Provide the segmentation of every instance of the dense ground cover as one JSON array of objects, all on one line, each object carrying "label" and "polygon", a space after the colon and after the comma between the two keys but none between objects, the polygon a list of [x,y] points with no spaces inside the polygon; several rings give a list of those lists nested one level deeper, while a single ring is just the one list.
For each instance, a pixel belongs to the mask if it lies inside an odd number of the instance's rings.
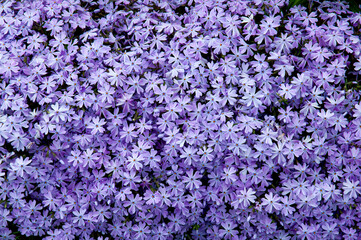
[{"label": "dense ground cover", "polygon": [[361,239],[361,114],[359,74],[361,69],[361,14],[350,11],[347,2],[310,1],[310,4],[293,6],[284,0],[199,0],[195,1],[59,0],[34,0],[28,1],[4,1],[0,6],[0,239],[319,239]]}]

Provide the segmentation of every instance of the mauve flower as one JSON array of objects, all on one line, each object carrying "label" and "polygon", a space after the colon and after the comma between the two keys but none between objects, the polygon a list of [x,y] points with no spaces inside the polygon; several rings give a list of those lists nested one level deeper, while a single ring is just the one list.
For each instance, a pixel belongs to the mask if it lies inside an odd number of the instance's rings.
[{"label": "mauve flower", "polygon": [[144,1],[45,1],[36,0],[31,2],[9,1],[0,4],[0,79],[0,198],[0,211],[5,217],[0,220],[0,238],[9,239],[31,237],[50,239],[98,238],[145,239],[191,238],[196,239],[344,238],[358,239],[360,188],[359,150],[361,131],[360,92],[357,75],[360,70],[361,42],[357,31],[361,27],[360,14],[350,12],[347,5],[341,2],[317,1],[307,8],[301,5],[290,7],[291,1],[278,0],[262,1]]}]

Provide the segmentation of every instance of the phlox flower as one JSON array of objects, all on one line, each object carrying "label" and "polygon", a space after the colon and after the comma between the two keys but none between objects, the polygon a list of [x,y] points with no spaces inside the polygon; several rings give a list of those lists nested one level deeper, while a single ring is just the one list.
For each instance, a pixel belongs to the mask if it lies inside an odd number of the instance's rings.
[{"label": "phlox flower", "polygon": [[233,203],[232,201],[232,206],[235,208],[241,207],[242,208],[247,208],[250,204],[255,202],[256,198],[255,194],[256,192],[251,188],[248,189],[244,188],[245,189],[241,190],[237,196],[237,198]]},{"label": "phlox flower", "polygon": [[343,186],[344,194],[350,198],[357,198],[357,195],[360,194],[361,194],[361,187],[359,186],[359,182],[361,181],[355,181],[351,180],[351,181],[347,178],[345,182],[343,182]]},{"label": "phlox flower", "polygon": [[27,166],[33,161],[28,158],[30,157],[26,157],[25,160],[22,156],[18,158],[17,158],[14,163],[10,163],[11,169],[13,171],[19,176],[22,177],[24,176],[24,172],[30,174],[32,169],[34,169],[30,166]]}]

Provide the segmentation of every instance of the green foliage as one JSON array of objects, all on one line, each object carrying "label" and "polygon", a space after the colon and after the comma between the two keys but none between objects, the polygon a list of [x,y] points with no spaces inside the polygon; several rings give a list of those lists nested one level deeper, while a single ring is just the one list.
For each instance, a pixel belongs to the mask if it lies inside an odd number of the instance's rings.
[{"label": "green foliage", "polygon": [[302,5],[307,7],[307,5],[309,2],[309,0],[290,0],[289,5],[290,8],[295,6],[298,5]]},{"label": "green foliage", "polygon": [[346,0],[346,3],[347,1],[350,7],[350,9],[352,12],[356,12],[360,13],[361,11],[360,5],[361,3],[359,0]]}]

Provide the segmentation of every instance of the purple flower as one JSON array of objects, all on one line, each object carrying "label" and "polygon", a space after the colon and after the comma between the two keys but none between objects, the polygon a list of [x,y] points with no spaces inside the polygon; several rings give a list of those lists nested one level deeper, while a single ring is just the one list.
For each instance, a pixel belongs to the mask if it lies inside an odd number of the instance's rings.
[{"label": "purple flower", "polygon": [[191,170],[190,170],[186,172],[187,176],[183,178],[183,183],[185,183],[187,189],[192,190],[194,188],[199,188],[202,183],[198,180],[201,176],[198,171],[194,172],[192,168]]},{"label": "purple flower", "polygon": [[281,198],[279,196],[275,195],[274,196],[272,192],[270,194],[266,194],[266,197],[262,199],[262,206],[266,206],[265,210],[268,212],[272,212],[273,209],[278,210],[279,210],[283,207],[282,206],[279,202],[279,201]]},{"label": "purple flower", "polygon": [[232,201],[232,205],[234,208],[238,208],[239,204],[241,208],[246,208],[251,204],[249,203],[254,203],[256,199],[256,196],[253,194],[257,193],[251,188],[250,187],[247,191],[245,187],[244,189],[240,191],[240,192],[237,196],[237,201],[236,199],[233,203]]},{"label": "purple flower", "polygon": [[143,199],[146,201],[146,204],[151,205],[153,205],[159,202],[160,202],[161,198],[160,194],[157,192],[155,192],[155,193],[150,190],[147,190],[145,194]]},{"label": "purple flower", "polygon": [[32,170],[32,168],[31,166],[27,166],[33,161],[28,158],[28,157],[24,159],[23,157],[20,157],[16,159],[15,162],[10,164],[11,168],[11,170],[15,172],[18,176],[22,177],[24,176],[24,172],[28,173],[29,175]]},{"label": "purple flower", "polygon": [[82,226],[85,225],[85,222],[88,218],[88,214],[85,214],[86,210],[81,208],[78,212],[78,210],[73,211],[73,213],[74,217],[72,219],[74,220],[71,222],[79,224],[78,225],[78,226]]},{"label": "purple flower", "polygon": [[359,185],[358,187],[359,181],[350,181],[347,177],[346,182],[343,182],[343,188],[345,196],[347,196],[351,198],[357,198],[357,194],[360,194],[361,188]]},{"label": "purple flower", "polygon": [[128,196],[128,201],[125,201],[124,205],[125,207],[129,207],[128,211],[130,212],[128,213],[134,214],[137,209],[140,210],[141,210],[142,206],[142,197],[139,196],[139,194],[136,194],[135,198],[132,194]]},{"label": "purple flower", "polygon": [[309,239],[360,239],[359,223],[361,191],[360,176],[361,97],[358,80],[361,67],[360,14],[350,12],[347,4],[340,2],[318,1],[307,8],[301,5],[290,7],[291,1],[280,0],[262,1],[130,1],[45,1],[6,1],[0,5],[0,169],[0,233],[0,239],[30,238],[59,239],[156,239],[186,238],[199,239]]}]

